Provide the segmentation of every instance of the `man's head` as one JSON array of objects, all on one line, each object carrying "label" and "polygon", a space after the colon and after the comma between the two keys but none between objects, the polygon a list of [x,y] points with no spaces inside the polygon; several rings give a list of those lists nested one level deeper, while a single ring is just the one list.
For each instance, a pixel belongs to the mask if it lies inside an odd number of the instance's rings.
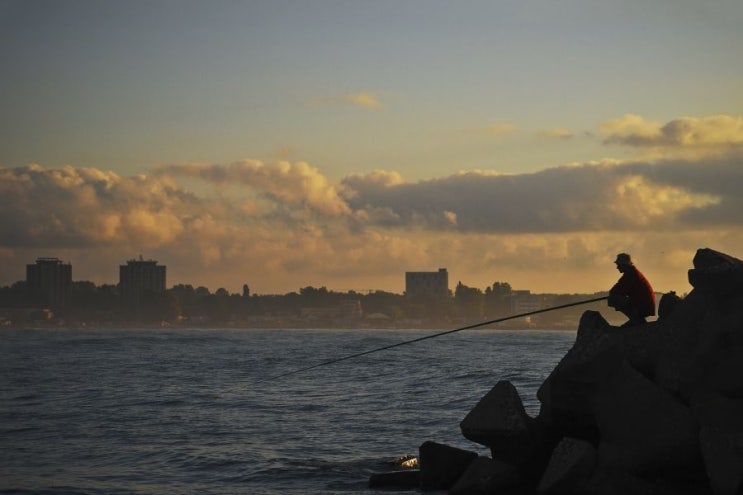
[{"label": "man's head", "polygon": [[616,258],[615,262],[618,271],[622,272],[628,267],[632,265],[632,260],[630,255],[626,253],[619,253]]}]

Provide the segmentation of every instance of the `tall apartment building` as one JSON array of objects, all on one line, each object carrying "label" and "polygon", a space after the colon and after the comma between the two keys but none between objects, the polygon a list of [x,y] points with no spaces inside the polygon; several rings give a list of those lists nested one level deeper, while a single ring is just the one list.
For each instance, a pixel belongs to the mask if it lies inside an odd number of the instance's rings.
[{"label": "tall apartment building", "polygon": [[446,268],[441,268],[436,272],[405,272],[406,283],[405,293],[406,297],[423,296],[442,299],[449,297],[448,273]]},{"label": "tall apartment building", "polygon": [[119,291],[123,301],[127,304],[132,305],[139,305],[147,293],[161,293],[165,291],[166,285],[166,266],[162,265],[158,265],[156,260],[143,260],[141,256],[138,260],[128,260],[126,265],[120,265]]},{"label": "tall apartment building", "polygon": [[33,298],[40,304],[54,308],[64,306],[67,302],[72,281],[72,271],[71,264],[63,262],[57,258],[40,257],[36,259],[35,264],[28,264],[26,267],[26,281]]}]

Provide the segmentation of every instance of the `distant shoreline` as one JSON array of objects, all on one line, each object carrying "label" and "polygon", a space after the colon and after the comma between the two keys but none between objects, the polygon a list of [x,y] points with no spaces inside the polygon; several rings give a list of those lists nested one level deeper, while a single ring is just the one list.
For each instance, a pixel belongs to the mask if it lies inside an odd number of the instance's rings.
[{"label": "distant shoreline", "polygon": [[[227,324],[221,325],[165,325],[134,323],[124,323],[120,324],[59,325],[13,325],[0,327],[0,331],[36,331],[40,330],[81,331],[89,330],[104,331],[129,330],[244,330],[248,331],[259,330],[266,331],[273,330],[277,331],[298,330],[340,330],[363,331],[390,331],[394,330],[411,331],[429,330],[434,331],[454,330],[461,327],[449,325],[390,326],[377,326],[331,325],[279,326],[231,325]],[[563,326],[530,326],[508,325],[490,325],[469,329],[465,331],[493,330],[514,331],[577,331],[577,322],[575,327]]]}]

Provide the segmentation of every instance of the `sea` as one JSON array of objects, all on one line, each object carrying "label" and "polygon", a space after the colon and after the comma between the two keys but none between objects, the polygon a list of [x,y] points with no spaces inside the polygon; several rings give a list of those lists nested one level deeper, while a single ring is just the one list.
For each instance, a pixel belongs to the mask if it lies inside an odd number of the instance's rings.
[{"label": "sea", "polygon": [[535,391],[575,341],[575,332],[477,329],[454,333],[294,373],[298,369],[437,333],[431,330],[231,329],[0,329],[0,494],[127,494],[387,494],[391,492],[367,487],[370,475],[395,469],[398,458],[417,455],[420,444],[430,440],[486,454],[486,450],[462,437],[458,423],[500,379],[514,383],[529,413],[535,416],[540,408]]}]

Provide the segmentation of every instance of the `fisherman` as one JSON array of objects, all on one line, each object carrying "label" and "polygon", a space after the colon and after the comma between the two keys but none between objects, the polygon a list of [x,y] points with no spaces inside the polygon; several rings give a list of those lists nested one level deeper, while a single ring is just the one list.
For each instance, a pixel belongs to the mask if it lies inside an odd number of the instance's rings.
[{"label": "fisherman", "polygon": [[622,327],[646,323],[646,317],[655,315],[655,295],[652,287],[645,276],[635,267],[629,254],[620,252],[615,259],[616,268],[622,275],[615,285],[609,290],[608,305],[625,314],[629,319]]}]

